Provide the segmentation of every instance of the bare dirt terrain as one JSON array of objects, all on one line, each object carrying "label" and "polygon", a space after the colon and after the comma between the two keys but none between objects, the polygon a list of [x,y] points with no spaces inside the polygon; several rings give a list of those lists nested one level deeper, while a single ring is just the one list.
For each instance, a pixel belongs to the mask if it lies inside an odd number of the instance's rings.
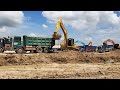
[{"label": "bare dirt terrain", "polygon": [[53,53],[49,53],[29,54],[25,54],[19,55],[21,54],[9,54],[1,53],[0,56],[0,79],[120,79],[120,52],[119,50],[115,50],[117,51],[113,51],[104,53],[91,52],[87,53],[82,53],[78,51],[61,51]]}]

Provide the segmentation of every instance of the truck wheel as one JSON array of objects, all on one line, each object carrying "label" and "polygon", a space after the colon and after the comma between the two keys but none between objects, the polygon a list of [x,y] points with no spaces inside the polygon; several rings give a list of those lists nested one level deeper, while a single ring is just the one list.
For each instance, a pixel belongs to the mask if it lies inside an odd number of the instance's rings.
[{"label": "truck wheel", "polygon": [[34,53],[34,50],[31,50],[30,53]]},{"label": "truck wheel", "polygon": [[0,53],[3,53],[4,51],[2,47],[0,49]]},{"label": "truck wheel", "polygon": [[36,50],[37,53],[40,53],[44,50],[42,48],[38,47]]},{"label": "truck wheel", "polygon": [[44,48],[44,52],[46,53],[49,52],[48,48]]},{"label": "truck wheel", "polygon": [[17,51],[18,55],[19,54],[25,53],[24,52],[23,48],[18,48]]}]

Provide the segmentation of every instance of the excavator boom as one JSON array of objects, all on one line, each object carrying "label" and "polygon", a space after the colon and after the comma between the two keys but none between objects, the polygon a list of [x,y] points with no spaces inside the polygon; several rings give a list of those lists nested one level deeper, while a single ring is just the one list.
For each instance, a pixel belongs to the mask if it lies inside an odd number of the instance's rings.
[{"label": "excavator boom", "polygon": [[75,42],[75,43],[79,43],[83,44],[84,47],[85,45],[86,44],[78,40],[76,41]]},{"label": "excavator boom", "polygon": [[88,45],[88,46],[92,46],[92,42],[90,41]]},{"label": "excavator boom", "polygon": [[108,39],[104,41],[104,43],[111,42],[114,46],[115,42],[113,40],[109,39]]}]

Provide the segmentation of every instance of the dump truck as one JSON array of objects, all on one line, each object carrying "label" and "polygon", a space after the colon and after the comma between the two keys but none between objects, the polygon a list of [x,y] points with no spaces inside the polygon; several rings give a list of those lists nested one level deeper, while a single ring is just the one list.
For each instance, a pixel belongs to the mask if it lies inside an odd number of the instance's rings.
[{"label": "dump truck", "polygon": [[35,53],[47,52],[51,51],[53,46],[55,45],[55,40],[52,38],[35,37],[28,36],[24,35],[25,36],[20,37],[22,36],[17,36],[5,38],[1,38],[0,41],[0,51],[1,53],[5,51],[15,51],[17,53],[26,53],[28,51],[32,52],[30,53],[34,53],[37,52]]}]

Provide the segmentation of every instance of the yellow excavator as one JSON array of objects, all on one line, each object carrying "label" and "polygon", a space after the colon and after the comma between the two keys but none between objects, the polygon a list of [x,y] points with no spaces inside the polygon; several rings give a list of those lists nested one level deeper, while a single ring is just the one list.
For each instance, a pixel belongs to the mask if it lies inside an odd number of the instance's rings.
[{"label": "yellow excavator", "polygon": [[58,34],[58,33],[59,28],[61,28],[64,34],[64,43],[63,41],[60,45],[62,49],[76,49],[76,44],[74,44],[74,39],[72,38],[68,38],[67,30],[66,30],[62,21],[62,18],[59,18],[57,23],[56,26],[56,30],[52,36],[53,39],[55,40],[59,40],[61,38],[61,34]]}]

